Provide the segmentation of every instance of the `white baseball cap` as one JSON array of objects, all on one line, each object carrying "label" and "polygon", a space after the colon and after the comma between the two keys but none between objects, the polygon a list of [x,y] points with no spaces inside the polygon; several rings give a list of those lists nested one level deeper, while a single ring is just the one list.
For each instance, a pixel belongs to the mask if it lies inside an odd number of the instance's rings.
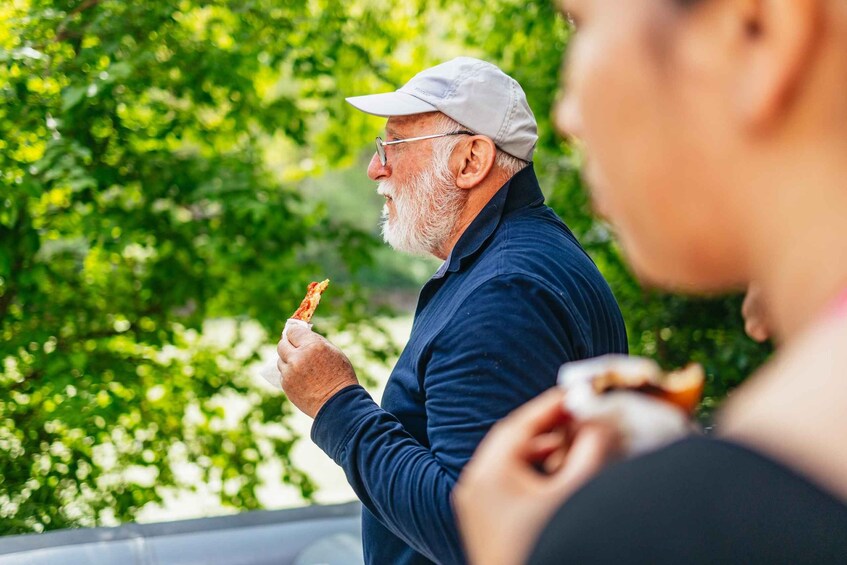
[{"label": "white baseball cap", "polygon": [[436,111],[441,112],[475,133],[487,136],[503,151],[526,161],[531,161],[538,137],[536,121],[520,85],[493,64],[475,58],[459,57],[418,73],[401,88],[393,92],[345,98],[347,102],[363,112],[384,117],[411,115]]}]

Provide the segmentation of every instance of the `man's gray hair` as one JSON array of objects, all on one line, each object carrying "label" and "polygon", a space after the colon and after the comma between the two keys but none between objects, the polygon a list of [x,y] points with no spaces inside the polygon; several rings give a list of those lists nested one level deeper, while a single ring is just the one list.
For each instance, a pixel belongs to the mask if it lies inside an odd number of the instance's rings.
[{"label": "man's gray hair", "polygon": [[[495,165],[511,178],[518,172],[529,165],[530,163],[516,157],[497,148],[495,159]],[[443,133],[470,129],[442,113],[438,114],[435,125],[438,132]],[[447,138],[451,150],[458,144],[461,139],[457,136],[451,138]]]}]

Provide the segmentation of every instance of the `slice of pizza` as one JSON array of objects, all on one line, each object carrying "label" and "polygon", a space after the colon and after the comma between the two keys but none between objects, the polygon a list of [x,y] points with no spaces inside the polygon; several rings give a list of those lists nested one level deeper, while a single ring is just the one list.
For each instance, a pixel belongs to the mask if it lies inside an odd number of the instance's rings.
[{"label": "slice of pizza", "polygon": [[695,363],[677,372],[665,373],[655,361],[645,358],[611,355],[567,364],[560,369],[559,382],[567,391],[564,400],[565,409],[579,422],[597,421],[612,425],[620,435],[622,453],[631,456],[651,451],[696,431],[697,427],[690,417],[701,399],[705,377],[702,367]]},{"label": "slice of pizza", "polygon": [[309,323],[320,301],[322,293],[325,291],[329,283],[329,278],[319,283],[317,282],[311,282],[308,286],[306,295],[298,308],[291,318],[303,321]]},{"label": "slice of pizza", "polygon": [[654,360],[644,358],[613,355],[605,356],[569,364],[563,367],[560,382],[567,387],[580,382],[589,382],[595,394],[602,395],[616,391],[629,391],[648,395],[671,404],[687,413],[692,413],[699,403],[703,392],[705,377],[703,369],[699,364],[693,363],[681,370],[665,373]]},{"label": "slice of pizza", "polygon": [[609,371],[598,375],[592,382],[595,391],[599,394],[603,394],[618,390],[637,392],[651,396],[669,403],[681,409],[687,413],[693,413],[700,401],[703,391],[705,380],[703,368],[699,364],[693,363],[683,369],[667,373],[662,372],[635,374],[628,374],[624,372]]}]

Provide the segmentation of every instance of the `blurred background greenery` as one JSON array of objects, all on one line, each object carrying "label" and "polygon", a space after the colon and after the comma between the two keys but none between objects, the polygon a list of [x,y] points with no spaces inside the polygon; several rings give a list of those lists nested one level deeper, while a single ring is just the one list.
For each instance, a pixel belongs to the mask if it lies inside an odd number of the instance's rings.
[{"label": "blurred background greenery", "polygon": [[[295,487],[306,501],[314,495],[314,482],[289,457],[298,434],[288,425],[292,410],[283,397],[256,383],[248,366],[258,360],[258,346],[274,340],[310,280],[333,279],[316,329],[353,332],[369,359],[391,361],[398,352],[376,321],[413,305],[417,288],[437,266],[431,261],[399,255],[378,242],[380,200],[364,171],[383,121],[357,113],[343,102],[344,96],[395,89],[420,69],[463,53],[496,62],[523,85],[540,124],[540,140],[536,164],[548,200],[578,235],[612,285],[626,318],[633,353],[648,355],[673,368],[693,359],[704,363],[709,378],[703,417],[770,353],[743,336],[739,298],[689,299],[646,291],[631,279],[608,227],[592,218],[570,149],[551,129],[550,112],[569,29],[549,0],[476,2],[343,0],[159,0],[151,3],[116,0],[7,0],[0,5],[0,534],[130,521],[168,488],[187,489],[214,482],[222,504],[237,510],[259,509],[260,462],[278,461],[279,480]],[[216,319],[235,320],[234,346],[204,338],[204,324]],[[236,395],[248,404],[242,418],[227,417],[226,399]],[[189,481],[173,468],[190,462],[200,472]],[[244,327],[262,328],[260,339],[249,339]]]}]

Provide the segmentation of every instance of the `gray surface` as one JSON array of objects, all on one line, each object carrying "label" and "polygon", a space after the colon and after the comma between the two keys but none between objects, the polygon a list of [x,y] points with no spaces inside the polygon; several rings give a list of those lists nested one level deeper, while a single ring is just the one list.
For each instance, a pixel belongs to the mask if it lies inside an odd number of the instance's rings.
[{"label": "gray surface", "polygon": [[42,565],[59,563],[63,565],[103,565],[116,563],[129,565],[206,564],[262,565],[267,564],[318,565],[358,565],[363,563],[358,503],[329,506],[316,506],[299,509],[265,512],[250,512],[232,516],[145,525],[131,524],[115,528],[94,528],[5,537],[0,538],[0,565]]}]

